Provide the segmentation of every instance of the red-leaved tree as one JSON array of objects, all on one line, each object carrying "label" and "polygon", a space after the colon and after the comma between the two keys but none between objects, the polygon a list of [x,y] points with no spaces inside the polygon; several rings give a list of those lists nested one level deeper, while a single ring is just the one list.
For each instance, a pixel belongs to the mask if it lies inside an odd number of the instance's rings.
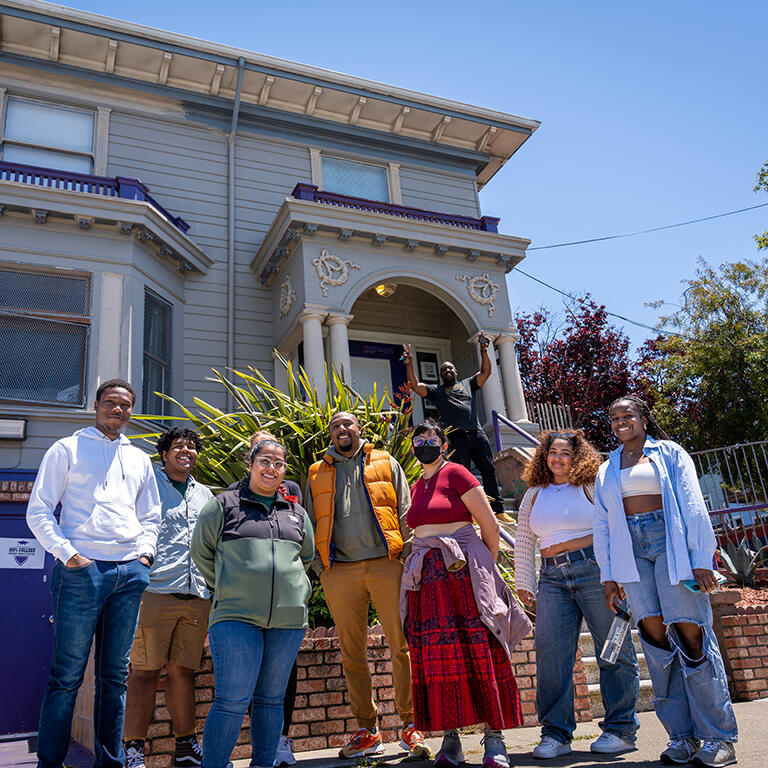
[{"label": "red-leaved tree", "polygon": [[518,346],[519,365],[526,398],[536,402],[570,405],[577,425],[583,428],[588,438],[599,450],[610,450],[616,445],[609,428],[607,409],[611,402],[633,389],[633,367],[629,358],[629,338],[609,323],[605,307],[594,302],[589,295],[579,299],[567,318],[564,328],[552,336],[551,314],[546,310],[515,317],[519,337]]}]

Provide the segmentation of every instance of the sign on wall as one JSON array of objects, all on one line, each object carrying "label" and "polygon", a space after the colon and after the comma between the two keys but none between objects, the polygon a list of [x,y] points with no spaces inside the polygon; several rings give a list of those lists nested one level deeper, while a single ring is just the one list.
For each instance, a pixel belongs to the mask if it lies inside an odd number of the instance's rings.
[{"label": "sign on wall", "polygon": [[45,557],[45,551],[41,544],[34,539],[6,538],[0,538],[0,569],[30,569],[43,570]]}]

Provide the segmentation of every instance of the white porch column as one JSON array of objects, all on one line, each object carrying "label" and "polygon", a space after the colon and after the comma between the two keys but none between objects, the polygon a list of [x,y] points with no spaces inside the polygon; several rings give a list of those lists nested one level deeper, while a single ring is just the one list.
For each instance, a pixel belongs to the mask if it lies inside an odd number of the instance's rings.
[{"label": "white porch column", "polygon": [[528,421],[528,418],[519,368],[516,353],[516,342],[520,339],[519,335],[512,333],[498,335],[495,342],[499,348],[500,362],[503,378],[508,417],[514,421]]},{"label": "white porch column", "polygon": [[342,314],[329,314],[326,319],[326,324],[329,328],[330,354],[332,366],[341,374],[345,382],[351,382],[351,365],[349,352],[348,331],[348,325],[355,316]]},{"label": "white porch column", "polygon": [[[287,371],[273,350],[272,356],[274,368],[273,377],[273,385],[280,390],[287,393],[288,389]],[[286,355],[280,355],[290,362],[292,356]]]},{"label": "white porch column", "polygon": [[494,344],[492,340],[487,350],[491,366],[491,372],[489,377],[486,381],[481,390],[483,394],[486,414],[486,420],[490,422],[491,418],[491,411],[496,410],[500,415],[505,416],[507,415],[503,397],[500,376],[496,365]]},{"label": "white porch column", "polygon": [[325,377],[325,366],[322,327],[322,323],[325,317],[325,313],[311,310],[305,310],[301,317],[303,333],[304,367],[310,381],[316,389],[319,401],[323,403],[327,400],[327,395]]}]

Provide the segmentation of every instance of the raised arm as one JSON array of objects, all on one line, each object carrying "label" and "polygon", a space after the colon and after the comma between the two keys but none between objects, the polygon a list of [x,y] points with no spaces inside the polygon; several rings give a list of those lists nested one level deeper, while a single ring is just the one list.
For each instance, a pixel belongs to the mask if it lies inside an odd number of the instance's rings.
[{"label": "raised arm", "polygon": [[427,389],[426,385],[418,381],[413,367],[412,348],[410,344],[403,344],[403,361],[405,362],[406,366],[407,379],[413,391],[422,397],[426,397],[427,393]]},{"label": "raised arm", "polygon": [[[478,387],[482,387],[489,377],[491,373],[491,365],[487,350],[488,350],[488,343],[480,343],[481,367],[474,377]],[[485,338],[482,328],[479,332],[479,338]]]}]

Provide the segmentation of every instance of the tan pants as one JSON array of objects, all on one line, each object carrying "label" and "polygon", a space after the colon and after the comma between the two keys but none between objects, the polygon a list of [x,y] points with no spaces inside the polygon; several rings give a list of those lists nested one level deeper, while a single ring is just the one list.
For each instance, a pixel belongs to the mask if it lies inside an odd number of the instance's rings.
[{"label": "tan pants", "polygon": [[413,712],[410,661],[399,613],[399,601],[403,566],[400,561],[384,557],[350,563],[336,563],[321,573],[320,580],[324,590],[327,604],[339,635],[343,667],[351,702],[351,707],[360,727],[375,730],[378,722],[378,712],[372,695],[371,678],[368,665],[367,640],[367,620],[369,604],[371,600],[377,612],[390,650],[394,682],[396,708],[405,725],[413,722]]}]

